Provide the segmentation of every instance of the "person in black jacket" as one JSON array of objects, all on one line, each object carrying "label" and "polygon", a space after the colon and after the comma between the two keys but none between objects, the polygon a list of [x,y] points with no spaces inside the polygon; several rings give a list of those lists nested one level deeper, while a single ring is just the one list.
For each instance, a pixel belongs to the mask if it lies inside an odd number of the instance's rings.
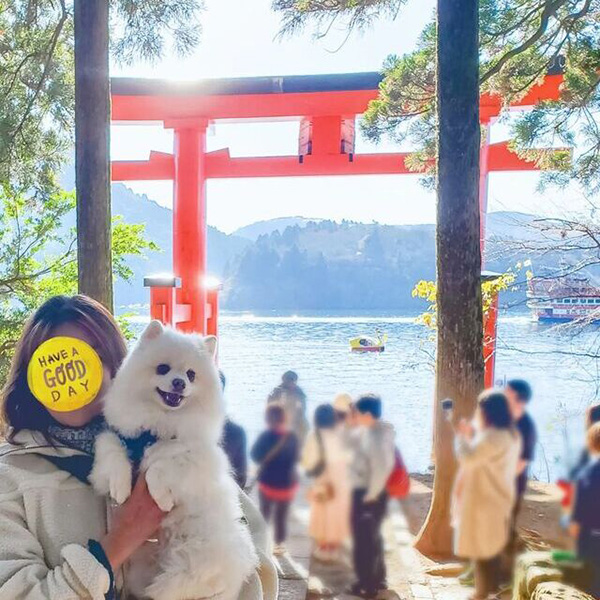
[{"label": "person in black jacket", "polygon": [[578,474],[570,530],[571,534],[576,540],[578,558],[584,561],[588,566],[592,579],[590,592],[596,598],[600,598],[600,540],[600,512],[598,508],[598,499],[600,495],[600,423],[594,423],[587,432],[587,445],[589,456],[587,464]]},{"label": "person in black jacket", "polygon": [[[222,439],[222,446],[229,460],[233,476],[236,482],[243,490],[246,485],[247,479],[247,446],[245,430],[239,425],[234,422],[228,417],[225,422]],[[226,378],[223,372],[219,370],[219,376],[223,391],[225,390],[226,382]]]},{"label": "person in black jacket", "polygon": [[299,457],[299,444],[296,435],[287,428],[285,410],[281,405],[275,403],[267,405],[266,418],[267,429],[259,436],[252,449],[251,454],[252,459],[258,464],[258,480],[260,509],[265,519],[268,523],[273,515],[276,548],[274,554],[283,554],[285,550],[284,542],[287,536],[287,519],[290,505],[295,495],[298,485],[296,467]]},{"label": "person in black jacket", "polygon": [[[590,461],[590,455],[587,447],[585,447],[581,453],[576,465],[570,470],[570,480],[575,481],[579,475],[588,465]],[[588,409],[586,419],[586,431],[589,431],[595,424],[600,422],[600,404],[596,404]]]},{"label": "person in black jacket", "polygon": [[534,458],[537,441],[537,432],[534,420],[530,415],[527,408],[533,396],[532,388],[527,381],[519,379],[512,379],[507,382],[504,392],[508,402],[515,426],[521,437],[521,453],[517,471],[516,488],[516,498],[512,513],[509,540],[504,552],[503,562],[504,578],[508,581],[512,580],[516,554],[519,549],[519,538],[517,524],[529,478],[529,468]]}]

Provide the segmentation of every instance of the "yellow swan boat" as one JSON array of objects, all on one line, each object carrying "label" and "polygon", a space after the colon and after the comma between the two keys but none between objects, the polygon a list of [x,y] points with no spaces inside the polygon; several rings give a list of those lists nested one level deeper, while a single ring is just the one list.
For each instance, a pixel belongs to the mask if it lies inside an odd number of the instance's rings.
[{"label": "yellow swan boat", "polygon": [[349,343],[351,351],[360,353],[365,352],[383,352],[385,349],[385,345],[387,341],[387,334],[380,335],[378,332],[376,336],[361,336],[350,339]]}]

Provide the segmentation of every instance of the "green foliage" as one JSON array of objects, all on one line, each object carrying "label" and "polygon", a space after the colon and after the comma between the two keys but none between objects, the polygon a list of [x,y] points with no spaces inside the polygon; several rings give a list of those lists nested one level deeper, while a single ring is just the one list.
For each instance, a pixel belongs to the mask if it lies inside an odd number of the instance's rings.
[{"label": "green foliage", "polygon": [[68,149],[72,131],[74,92],[72,22],[68,10],[59,3],[9,0],[0,0],[0,122],[0,180],[4,195],[35,195],[40,199],[46,199],[57,193],[56,171],[61,164]]},{"label": "green foliage", "polygon": [[[480,0],[480,17],[481,91],[499,95],[505,107],[519,100],[555,66],[564,62],[565,82],[559,100],[542,104],[531,113],[523,115],[514,127],[515,151],[536,160],[541,168],[557,170],[545,173],[544,182],[564,183],[575,178],[590,192],[600,190],[600,128],[597,121],[600,106],[600,0]],[[416,50],[403,56],[390,56],[383,67],[385,78],[381,85],[380,98],[372,102],[366,115],[363,130],[369,138],[377,140],[386,134],[396,140],[409,140],[421,150],[411,167],[418,171],[430,170],[435,153],[435,62],[436,28],[433,22],[424,29]],[[325,22],[331,24],[348,4],[340,0],[275,0],[274,9],[283,12],[283,31],[292,31],[312,20],[321,32]],[[401,4],[374,0],[357,0],[352,6],[352,13],[358,20],[350,19],[349,27],[363,26],[377,17],[388,17],[391,3],[397,11]],[[555,156],[534,149],[545,144],[574,146],[580,147],[572,155],[565,153]],[[361,14],[369,15],[364,22],[357,18]]]},{"label": "green foliage", "polygon": [[[37,193],[47,197],[57,191],[55,175],[71,148],[74,123],[74,75],[73,0],[0,0],[0,147],[0,182],[11,187],[15,195]],[[197,45],[201,31],[197,16],[203,5],[202,0],[111,0],[111,45],[116,59],[129,63],[137,58],[153,60],[160,56],[169,41],[180,54],[188,53]]]},{"label": "green foliage", "polygon": [[126,224],[119,215],[113,218],[113,219],[112,237],[113,269],[114,274],[124,280],[129,280],[133,277],[133,273],[127,264],[127,258],[135,256],[144,256],[146,251],[159,251],[160,249],[153,241],[147,240],[144,236],[145,228],[145,224]]},{"label": "green foliage", "polygon": [[[0,382],[3,381],[17,339],[27,316],[45,300],[57,294],[74,294],[77,290],[76,234],[73,230],[66,237],[61,226],[63,219],[74,207],[74,194],[58,193],[41,203],[31,198],[4,196],[0,198],[2,210],[0,214]],[[128,280],[133,275],[126,263],[128,258],[134,256],[144,256],[147,251],[159,250],[155,244],[144,238],[144,225],[126,223],[118,216],[113,221],[113,271],[115,276]]]},{"label": "green foliage", "polygon": [[316,37],[323,37],[339,19],[350,29],[363,29],[371,25],[374,20],[383,16],[395,18],[406,0],[273,0],[272,5],[274,10],[282,13],[283,19],[282,34],[293,34],[298,32],[311,22],[316,24]]},{"label": "green foliage", "polygon": [[[509,290],[515,284],[518,272],[524,267],[532,266],[530,260],[523,263],[517,263],[515,270],[510,269],[493,280],[488,280],[483,282],[481,287],[482,293],[482,302],[484,315],[489,311],[493,304],[495,297],[501,292]],[[417,317],[417,322],[422,324],[431,329],[437,329],[437,285],[435,281],[420,280],[415,286],[412,292],[413,298],[418,298],[426,301],[428,305],[426,311]],[[530,276],[529,269],[526,273],[528,279]]]},{"label": "green foliage", "polygon": [[171,41],[175,51],[180,55],[185,55],[198,44],[202,30],[197,16],[204,6],[203,0],[111,0],[112,33],[111,38],[113,51],[118,59],[130,64],[138,58],[154,61],[159,58],[164,52],[166,42]]},{"label": "green foliage", "polygon": [[[60,226],[65,215],[74,208],[74,196],[60,191],[57,175],[68,158],[73,141],[74,117],[74,73],[73,0],[0,0],[0,152],[0,382],[26,315],[49,296],[61,293],[70,294],[76,290],[77,280],[74,232],[66,241]],[[168,42],[181,54],[188,52],[198,43],[200,31],[197,16],[203,5],[202,0],[110,0],[112,53],[119,60],[130,62],[137,58],[152,60],[161,55]],[[144,239],[144,226],[126,224],[117,218],[113,224],[113,268],[115,275],[128,280],[132,274],[125,261],[128,256],[139,256],[157,247]]]},{"label": "green foliage", "polygon": [[416,50],[412,53],[401,58],[394,56],[388,57],[383,68],[385,78],[381,84],[379,97],[370,104],[368,111],[365,115],[364,130],[368,137],[378,142],[382,135],[388,134],[397,141],[402,141],[407,138],[433,140],[434,128],[426,132],[422,128],[424,123],[434,110],[435,104],[435,27],[432,23],[421,34]]}]

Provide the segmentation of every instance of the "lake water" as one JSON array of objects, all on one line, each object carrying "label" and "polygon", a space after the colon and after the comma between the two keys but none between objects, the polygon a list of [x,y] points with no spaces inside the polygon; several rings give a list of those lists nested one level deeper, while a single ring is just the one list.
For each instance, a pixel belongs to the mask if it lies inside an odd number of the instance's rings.
[{"label": "lake water", "polygon": [[[400,446],[410,470],[423,472],[430,466],[434,376],[432,366],[434,344],[429,331],[415,322],[415,315],[336,314],[262,315],[223,313],[220,323],[220,365],[228,379],[226,398],[230,415],[247,429],[249,440],[253,440],[260,431],[266,397],[285,370],[292,369],[298,372],[311,412],[318,404],[331,401],[337,392],[346,391],[353,395],[368,391],[378,392],[385,401],[385,417],[395,425]],[[544,481],[563,474],[569,450],[575,452],[582,438],[583,411],[596,397],[597,365],[595,360],[572,356],[571,352],[585,353],[598,344],[600,329],[591,327],[575,336],[559,328],[539,324],[532,321],[529,313],[501,315],[498,332],[499,338],[496,372],[497,379],[520,377],[527,379],[533,385],[535,394],[530,410],[538,425],[540,442],[532,474]],[[376,328],[388,334],[387,350],[380,354],[353,354],[349,352],[348,339],[357,335],[374,333]]]}]

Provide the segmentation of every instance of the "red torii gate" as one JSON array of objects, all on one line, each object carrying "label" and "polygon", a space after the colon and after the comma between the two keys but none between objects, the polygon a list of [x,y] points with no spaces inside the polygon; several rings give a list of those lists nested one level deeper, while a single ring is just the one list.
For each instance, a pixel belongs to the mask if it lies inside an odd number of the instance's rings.
[{"label": "red torii gate", "polygon": [[[170,154],[151,151],[148,161],[116,161],[112,163],[112,181],[155,180],[174,181],[173,223],[173,277],[147,278],[146,283],[151,289],[151,315],[182,330],[216,334],[218,322],[218,290],[209,288],[206,281],[206,180],[212,178],[285,177],[308,176],[391,174],[416,174],[407,165],[408,153],[355,154],[356,116],[365,112],[369,102],[377,97],[382,77],[378,72],[347,74],[221,79],[184,83],[147,79],[113,78],[111,83],[112,99],[112,122],[117,123],[162,122],[163,126],[174,131],[174,153]],[[212,121],[259,121],[296,120],[300,122],[298,154],[292,156],[231,158],[228,149],[206,152],[206,129]],[[487,185],[489,172],[537,170],[535,163],[520,158],[509,150],[507,143],[490,144],[488,136],[481,150],[480,198],[483,248],[487,207]],[[542,83],[534,86],[524,98],[514,103],[514,107],[529,107],[542,100],[558,98],[562,74],[549,74]],[[495,326],[495,311],[486,325],[486,383],[493,382]],[[483,94],[480,103],[481,124],[488,125],[500,114],[502,103],[500,97]]]}]

